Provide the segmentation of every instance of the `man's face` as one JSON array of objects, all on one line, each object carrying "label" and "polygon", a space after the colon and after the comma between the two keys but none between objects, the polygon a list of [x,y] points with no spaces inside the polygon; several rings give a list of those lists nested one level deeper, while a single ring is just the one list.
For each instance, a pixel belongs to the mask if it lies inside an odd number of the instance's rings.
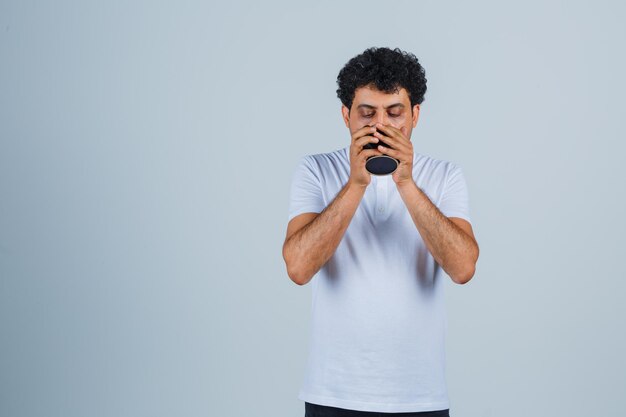
[{"label": "man's face", "polygon": [[365,126],[380,123],[393,126],[401,130],[410,141],[412,129],[416,126],[419,115],[420,106],[416,104],[411,113],[411,106],[409,97],[406,89],[402,88],[396,93],[388,94],[369,86],[359,87],[355,92],[355,96],[352,104],[352,108],[348,111],[347,107],[342,105],[342,114],[346,125],[352,133]]}]

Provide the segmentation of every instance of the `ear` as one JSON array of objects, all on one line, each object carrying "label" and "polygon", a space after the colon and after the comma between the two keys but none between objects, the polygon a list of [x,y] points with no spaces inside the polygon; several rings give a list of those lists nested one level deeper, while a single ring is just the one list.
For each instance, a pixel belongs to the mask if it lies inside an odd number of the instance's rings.
[{"label": "ear", "polygon": [[419,117],[420,106],[421,105],[417,104],[413,106],[412,124],[413,128],[415,128]]},{"label": "ear", "polygon": [[347,127],[349,128],[349,110],[346,106],[342,104],[341,110],[343,119],[346,126]]}]

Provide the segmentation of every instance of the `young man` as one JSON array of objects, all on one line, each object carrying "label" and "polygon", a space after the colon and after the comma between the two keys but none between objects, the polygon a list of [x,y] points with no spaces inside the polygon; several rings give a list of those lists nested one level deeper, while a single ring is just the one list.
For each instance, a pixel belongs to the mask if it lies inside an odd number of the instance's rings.
[{"label": "young man", "polygon": [[[441,269],[457,284],[466,284],[474,274],[479,251],[470,222],[467,185],[461,167],[451,162],[438,160],[416,152],[410,139],[417,122],[426,89],[425,72],[414,55],[397,49],[370,48],[349,61],[339,73],[337,81],[343,119],[351,135],[351,144],[339,150],[302,157],[293,176],[290,193],[289,219],[283,253],[288,275],[297,285],[313,282],[312,324],[306,374],[298,398],[305,401],[305,416],[371,416],[380,413],[409,413],[402,416],[449,416],[449,406],[445,376],[445,337],[446,317]],[[400,162],[391,175],[372,175],[366,168],[367,157],[389,155]],[[376,144],[373,149],[363,149],[367,143]]]}]

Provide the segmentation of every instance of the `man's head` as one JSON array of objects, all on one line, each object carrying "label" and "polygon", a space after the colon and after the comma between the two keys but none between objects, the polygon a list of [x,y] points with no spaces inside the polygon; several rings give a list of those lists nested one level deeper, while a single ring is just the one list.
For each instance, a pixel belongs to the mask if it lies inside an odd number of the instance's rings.
[{"label": "man's head", "polygon": [[378,122],[398,128],[410,139],[412,129],[416,126],[419,114],[420,106],[423,101],[426,90],[426,82],[425,71],[413,54],[404,52],[399,49],[379,48],[372,47],[367,49],[359,55],[352,58],[341,70],[337,78],[338,89],[337,94],[342,103],[342,114],[347,127],[353,132],[366,125],[372,125]]}]

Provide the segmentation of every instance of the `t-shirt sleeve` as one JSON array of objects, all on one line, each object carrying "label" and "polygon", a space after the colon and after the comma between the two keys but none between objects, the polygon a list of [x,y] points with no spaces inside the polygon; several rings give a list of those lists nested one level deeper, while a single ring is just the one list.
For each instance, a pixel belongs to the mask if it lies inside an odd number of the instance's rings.
[{"label": "t-shirt sleeve", "polygon": [[468,188],[463,171],[458,165],[453,164],[447,178],[439,208],[442,213],[447,217],[457,217],[462,218],[471,223],[469,204]]},{"label": "t-shirt sleeve", "polygon": [[318,213],[322,212],[325,207],[319,175],[315,169],[308,156],[303,156],[300,160],[293,174],[291,183],[288,213],[288,221],[300,214],[307,212],[313,212]]}]

